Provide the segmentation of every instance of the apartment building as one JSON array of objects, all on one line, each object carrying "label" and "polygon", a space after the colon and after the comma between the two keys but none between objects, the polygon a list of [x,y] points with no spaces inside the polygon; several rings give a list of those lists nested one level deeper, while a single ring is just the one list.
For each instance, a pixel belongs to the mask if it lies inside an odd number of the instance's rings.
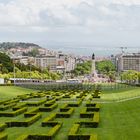
[{"label": "apartment building", "polygon": [[116,64],[118,72],[130,70],[133,70],[140,71],[140,53],[125,53],[127,54],[123,54],[117,55],[115,59],[116,59]]},{"label": "apartment building", "polygon": [[42,69],[46,69],[47,68],[51,71],[56,71],[56,67],[57,63],[56,64],[57,60],[56,62],[56,56],[50,55],[48,56],[39,56],[35,58],[35,66],[36,66]]},{"label": "apartment building", "polygon": [[71,55],[67,55],[62,53],[63,52],[58,52],[57,57],[57,67],[59,72],[65,72],[63,71],[67,72],[71,72],[69,71],[74,70],[76,62],[75,59],[75,57]]}]

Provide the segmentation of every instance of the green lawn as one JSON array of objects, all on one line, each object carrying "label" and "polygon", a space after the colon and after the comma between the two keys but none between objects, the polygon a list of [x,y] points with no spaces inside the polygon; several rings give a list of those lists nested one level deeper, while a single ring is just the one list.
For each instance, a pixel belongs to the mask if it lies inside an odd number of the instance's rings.
[{"label": "green lawn", "polygon": [[[97,134],[98,136],[98,140],[139,140],[140,138],[140,98],[136,99],[135,99],[127,101],[116,103],[118,102],[107,103],[103,103],[101,104],[100,115],[100,122],[98,128],[89,128],[81,127],[79,133],[80,134]],[[46,127],[41,127],[41,123],[43,119],[50,115],[50,113],[50,112],[42,112],[42,118],[40,119],[35,123],[27,128],[23,127],[17,128],[19,127],[8,128],[4,131],[9,134],[9,139],[7,140],[15,140],[19,135],[29,133],[29,134],[40,133],[38,134],[46,133],[48,132],[50,128]],[[83,102],[79,107],[75,107],[75,110],[73,114],[70,118],[56,118],[56,121],[60,121],[64,122],[62,127],[54,138],[54,140],[68,140],[67,136],[69,131],[73,124],[79,120],[80,111],[85,107],[85,103],[83,100]],[[131,88],[133,87],[125,89],[108,91],[103,91],[102,95],[101,96],[101,100],[112,100],[110,101],[129,98],[137,96],[140,96],[140,88]],[[12,98],[16,96],[17,95],[33,92],[33,90],[18,87],[14,87],[10,86],[12,87],[0,87],[0,98]],[[9,117],[0,117],[0,122],[4,122],[13,119],[17,120],[21,120],[23,118],[23,114],[20,115],[13,118]],[[60,107],[66,102],[63,100],[61,100],[56,103],[58,103],[58,107],[54,110],[51,113],[54,112],[58,112]],[[32,108],[33,107],[28,107],[28,110]],[[85,118],[88,119],[90,118]]]},{"label": "green lawn", "polygon": [[34,92],[37,90],[33,90],[19,87],[13,86],[0,86],[0,99],[8,98],[12,98],[17,96],[18,95],[26,94],[29,93]]},{"label": "green lawn", "polygon": [[116,90],[103,91],[101,95],[101,99],[106,100],[113,101],[117,101],[118,99],[118,101],[123,99],[127,99],[134,98],[140,96],[140,88],[138,87],[128,87],[128,88]]},{"label": "green lawn", "polygon": [[[139,140],[140,138],[140,99],[134,99],[136,100],[127,101],[120,103],[102,104],[102,107],[100,113],[100,121],[99,126],[97,129],[91,130],[92,133],[93,131],[98,134],[98,136],[99,140]],[[90,132],[90,130],[88,131]]]}]

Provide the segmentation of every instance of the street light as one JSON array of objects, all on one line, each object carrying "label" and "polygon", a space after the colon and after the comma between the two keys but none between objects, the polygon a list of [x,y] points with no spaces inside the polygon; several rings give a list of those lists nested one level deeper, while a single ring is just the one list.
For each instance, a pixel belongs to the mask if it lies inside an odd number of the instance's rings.
[{"label": "street light", "polygon": [[30,83],[31,81],[31,72],[32,68],[31,70],[32,63],[35,61],[30,59],[28,61],[30,74]]},{"label": "street light", "polygon": [[0,70],[2,74],[2,68],[3,64],[0,64]]},{"label": "street light", "polygon": [[13,60],[14,68],[13,66],[14,78],[14,86],[16,81],[15,80],[16,75],[15,72],[15,66],[16,60]]},{"label": "street light", "polygon": [[66,69],[67,67],[68,59],[69,58],[65,57],[65,61],[66,63],[64,71],[64,79],[66,79]]}]

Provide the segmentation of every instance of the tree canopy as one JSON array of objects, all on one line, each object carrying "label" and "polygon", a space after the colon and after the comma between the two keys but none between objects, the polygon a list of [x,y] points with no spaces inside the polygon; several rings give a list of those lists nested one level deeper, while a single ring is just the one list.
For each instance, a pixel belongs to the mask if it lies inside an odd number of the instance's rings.
[{"label": "tree canopy", "polygon": [[109,75],[111,71],[115,71],[115,65],[111,62],[113,61],[108,60],[104,60],[102,61],[96,62],[96,68],[98,72],[98,73],[102,74],[106,74]]},{"label": "tree canopy", "polygon": [[90,74],[91,73],[91,69],[92,63],[91,61],[87,61],[83,63],[78,63],[74,70],[73,69],[73,73],[77,76],[79,75]]},{"label": "tree canopy", "polygon": [[9,56],[4,53],[1,53],[0,51],[0,70],[2,73],[6,73],[14,71],[13,70],[13,63]]}]

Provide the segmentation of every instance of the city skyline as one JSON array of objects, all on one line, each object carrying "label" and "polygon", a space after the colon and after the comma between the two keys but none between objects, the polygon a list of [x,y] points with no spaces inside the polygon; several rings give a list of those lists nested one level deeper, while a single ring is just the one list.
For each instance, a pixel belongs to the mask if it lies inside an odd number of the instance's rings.
[{"label": "city skyline", "polygon": [[140,50],[140,44],[139,40],[140,32],[140,15],[138,14],[140,11],[140,1],[136,0],[72,0],[55,0],[51,1],[47,0],[0,0],[0,42],[31,42],[36,43],[43,47],[53,48],[57,48],[57,50],[60,46],[63,50],[72,51],[76,47],[82,53],[89,54],[88,51],[97,51],[97,54],[104,54],[105,48],[107,48],[106,55],[109,51],[112,52],[120,52],[118,48],[123,47],[128,47],[128,50],[132,50],[136,51]]}]

